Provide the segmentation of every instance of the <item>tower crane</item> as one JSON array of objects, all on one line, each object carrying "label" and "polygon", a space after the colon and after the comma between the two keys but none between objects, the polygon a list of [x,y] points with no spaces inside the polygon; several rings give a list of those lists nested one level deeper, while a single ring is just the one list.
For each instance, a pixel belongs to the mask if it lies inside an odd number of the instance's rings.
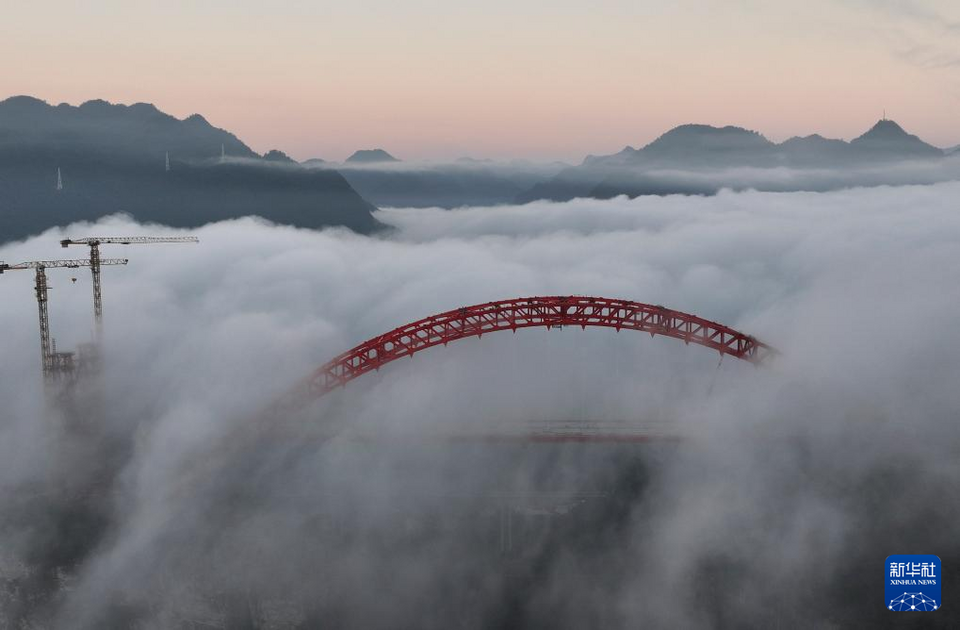
[{"label": "tower crane", "polygon": [[[41,363],[44,377],[48,379],[72,370],[73,364],[72,353],[57,353],[50,334],[48,307],[48,287],[46,275],[46,268],[68,268],[73,269],[92,265],[91,260],[73,259],[71,260],[50,260],[30,261],[12,265],[0,262],[0,275],[5,271],[35,269],[35,291],[38,304],[41,344]],[[97,265],[127,265],[128,259],[98,259]]]},{"label": "tower crane", "polygon": [[129,237],[88,237],[77,239],[64,239],[60,241],[62,247],[66,248],[70,245],[88,245],[90,249],[89,265],[91,269],[93,289],[94,315],[97,338],[102,333],[102,306],[100,272],[100,267],[103,263],[100,257],[100,245],[109,244],[120,244],[124,245],[137,244],[172,243],[195,243],[199,242],[198,238],[192,236],[176,237],[156,237],[133,236]]}]

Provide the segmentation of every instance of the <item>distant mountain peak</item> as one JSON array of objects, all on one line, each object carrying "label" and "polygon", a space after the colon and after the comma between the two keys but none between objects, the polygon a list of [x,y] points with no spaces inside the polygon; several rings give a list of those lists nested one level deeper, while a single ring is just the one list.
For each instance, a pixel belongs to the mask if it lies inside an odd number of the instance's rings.
[{"label": "distant mountain peak", "polygon": [[816,133],[805,136],[795,136],[788,139],[781,143],[781,147],[788,148],[795,146],[809,146],[813,147],[831,145],[847,145],[844,140],[828,138]]},{"label": "distant mountain peak", "polygon": [[911,137],[899,124],[892,120],[888,119],[881,119],[869,130],[860,137],[863,138],[871,137],[896,138],[906,138]]},{"label": "distant mountain peak", "polygon": [[297,162],[284,153],[284,152],[277,149],[273,149],[264,154],[263,159],[269,161],[294,164]]},{"label": "distant mountain peak", "polygon": [[865,133],[851,141],[851,146],[878,151],[894,152],[901,154],[918,156],[929,155],[942,155],[942,150],[926,143],[916,136],[908,133],[898,124],[894,121],[889,119],[881,119]]},{"label": "distant mountain peak", "polygon": [[661,159],[675,160],[706,159],[711,155],[731,155],[735,153],[754,155],[753,160],[762,159],[758,157],[772,149],[775,145],[758,132],[735,126],[716,127],[703,124],[684,124],[671,129],[643,148],[636,154]]},{"label": "distant mountain peak", "polygon": [[118,114],[122,115],[129,109],[124,105],[115,105],[103,99],[94,99],[81,103],[75,110],[88,117],[92,117],[98,119],[106,118],[108,119]]},{"label": "distant mountain peak", "polygon": [[358,150],[349,157],[345,162],[348,163],[366,163],[389,162],[397,162],[401,161],[384,150],[378,148],[376,149]]},{"label": "distant mountain peak", "polygon": [[675,127],[664,133],[661,137],[677,136],[684,135],[709,135],[718,136],[729,135],[738,136],[745,135],[762,137],[759,132],[736,126],[728,125],[721,127],[706,124],[692,123],[687,123]]},{"label": "distant mountain peak", "polygon": [[211,126],[210,124],[202,115],[195,113],[184,119],[184,122],[199,125],[207,126]]},{"label": "distant mountain peak", "polygon": [[103,99],[91,99],[80,104],[79,107],[81,109],[91,110],[102,109],[107,109],[113,107],[111,103]]},{"label": "distant mountain peak", "polygon": [[154,105],[150,103],[142,102],[138,102],[129,106],[129,110],[138,112],[150,114],[161,113],[159,109]]},{"label": "distant mountain peak", "polygon": [[15,95],[0,101],[0,107],[27,108],[44,108],[49,107],[48,103],[40,99],[26,95]]}]

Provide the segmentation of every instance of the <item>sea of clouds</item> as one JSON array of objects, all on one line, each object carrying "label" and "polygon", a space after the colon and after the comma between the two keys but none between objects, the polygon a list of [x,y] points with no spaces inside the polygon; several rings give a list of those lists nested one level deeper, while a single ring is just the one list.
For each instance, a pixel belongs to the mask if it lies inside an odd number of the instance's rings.
[{"label": "sea of clouds", "polygon": [[[193,229],[200,245],[104,246],[104,256],[129,256],[129,265],[104,268],[104,371],[69,411],[44,400],[31,272],[9,272],[0,277],[0,490],[0,513],[42,515],[0,518],[0,579],[25,579],[28,561],[83,535],[44,512],[36,494],[64,487],[96,504],[103,523],[71,564],[68,586],[24,614],[58,627],[99,627],[126,614],[145,627],[168,627],[198,619],[228,627],[237,600],[259,602],[253,617],[308,624],[311,606],[346,626],[478,627],[517,622],[532,626],[681,627],[829,625],[881,614],[881,569],[889,553],[929,553],[960,559],[954,526],[960,514],[960,387],[960,182],[815,193],[722,192],[714,197],[640,197],[463,209],[389,209],[376,214],[392,231],[372,238],[337,229],[315,232],[242,219]],[[755,335],[781,351],[775,362],[760,369],[675,340],[608,330],[534,330],[495,334],[430,350],[358,380],[304,413],[305,439],[286,428],[282,437],[228,456],[220,448],[252,415],[325,360],[374,335],[433,313],[491,300],[537,295],[590,295],[638,300],[690,312]],[[576,490],[616,476],[624,459],[578,449],[460,450],[440,440],[412,449],[311,437],[310,425],[362,426],[366,436],[402,432],[407,444],[460,427],[585,419],[673,426],[688,438],[676,446],[637,447],[646,468],[643,489],[587,551],[525,549],[526,562],[498,559],[496,545],[459,540],[453,533],[393,538],[417,513],[443,513],[451,495],[479,505],[489,494]],[[60,349],[71,349],[92,335],[89,273],[80,269],[50,271],[51,325]],[[185,232],[114,216],[0,247],[0,261],[85,257],[85,249],[61,250],[59,238],[98,235],[177,235]],[[331,510],[339,527],[366,532],[336,546],[324,543]],[[288,614],[266,609],[285,594],[297,602]]]}]

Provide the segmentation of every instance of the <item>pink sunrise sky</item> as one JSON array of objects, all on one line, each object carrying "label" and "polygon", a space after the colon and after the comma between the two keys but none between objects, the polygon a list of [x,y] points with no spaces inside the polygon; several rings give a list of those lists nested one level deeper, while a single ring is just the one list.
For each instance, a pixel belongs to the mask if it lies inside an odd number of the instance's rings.
[{"label": "pink sunrise sky", "polygon": [[180,118],[199,112],[215,125],[230,130],[260,153],[276,147],[296,158],[342,159],[358,148],[381,147],[404,159],[442,159],[462,156],[581,160],[585,154],[612,153],[626,145],[641,146],[674,125],[690,122],[750,127],[775,140],[813,133],[848,139],[861,134],[885,112],[911,132],[938,146],[960,145],[960,3],[950,0],[811,0],[801,3],[749,1],[591,2],[524,0],[466,3],[413,0],[407,2],[167,2],[19,3],[5,8],[0,32],[0,98],[26,93],[56,104],[101,98],[120,103],[149,102]]}]

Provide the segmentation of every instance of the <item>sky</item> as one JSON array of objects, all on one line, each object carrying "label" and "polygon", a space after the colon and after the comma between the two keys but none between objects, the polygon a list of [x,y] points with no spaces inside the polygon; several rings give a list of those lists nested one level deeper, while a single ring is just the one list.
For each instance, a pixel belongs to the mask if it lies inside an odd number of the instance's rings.
[{"label": "sky", "polygon": [[[485,560],[498,557],[493,539],[403,535],[413,519],[450,510],[442,498],[500,493],[572,490],[602,481],[619,459],[567,460],[551,451],[524,448],[523,467],[497,449],[463,450],[427,439],[443,431],[540,420],[668,421],[691,439],[650,461],[651,481],[619,526],[590,531],[590,554],[543,554],[520,604],[543,627],[585,627],[583,614],[607,627],[716,628],[712,609],[735,627],[776,627],[775,612],[785,627],[818,627],[827,618],[846,628],[880,613],[881,560],[898,548],[931,551],[948,561],[960,552],[955,533],[960,503],[948,499],[960,483],[956,419],[960,413],[959,266],[960,182],[921,186],[873,187],[822,193],[723,192],[714,196],[536,202],[520,207],[382,210],[376,216],[396,230],[373,237],[338,229],[311,231],[245,218],[196,228],[199,244],[104,249],[104,254],[130,256],[129,265],[104,269],[104,373],[85,400],[94,410],[70,440],[58,439],[56,407],[43,409],[32,273],[11,271],[0,279],[0,325],[5,331],[4,361],[0,363],[0,489],[53,478],[72,488],[102,477],[104,462],[120,461],[110,486],[110,533],[83,557],[47,628],[112,628],[100,616],[114,604],[145,614],[157,628],[176,627],[167,615],[204,609],[192,598],[225,590],[344,600],[344,625],[352,627],[451,627],[465,615],[494,627],[511,571],[491,570]],[[376,335],[433,313],[505,297],[591,293],[660,304],[722,322],[773,344],[781,355],[760,368],[676,340],[606,329],[521,330],[462,340],[387,365],[323,399],[282,433],[253,434],[257,448],[235,461],[234,438],[248,436],[250,415],[332,356]],[[51,269],[51,328],[63,351],[89,339],[92,325],[89,273]],[[91,234],[185,234],[116,215],[0,246],[0,260],[43,258],[64,237]],[[57,549],[42,537],[58,529],[11,517],[0,530],[0,575],[20,576],[17,560]],[[389,545],[326,538],[331,513],[377,532]],[[426,452],[353,441],[345,436],[356,430],[407,432]],[[326,444],[308,438],[331,423],[344,432]],[[669,592],[671,606],[651,605],[641,594]],[[0,515],[19,506],[0,492]],[[537,537],[524,537],[523,553],[536,553]]]},{"label": "sky", "polygon": [[950,0],[813,0],[802,2],[683,0],[672,2],[601,0],[594,2],[523,0],[449,3],[437,0],[330,2],[177,1],[76,3],[57,0],[44,3],[9,3],[0,26],[0,58],[18,60],[0,65],[0,95],[29,94],[51,102],[77,103],[94,98],[126,103],[145,101],[181,118],[199,111],[216,125],[233,131],[260,153],[276,147],[299,159],[314,157],[341,160],[358,148],[383,147],[402,158],[521,157],[574,160],[644,144],[675,125],[690,122],[753,127],[775,140],[812,133],[849,139],[868,129],[884,112],[931,143],[946,147],[960,143],[960,5]]}]

